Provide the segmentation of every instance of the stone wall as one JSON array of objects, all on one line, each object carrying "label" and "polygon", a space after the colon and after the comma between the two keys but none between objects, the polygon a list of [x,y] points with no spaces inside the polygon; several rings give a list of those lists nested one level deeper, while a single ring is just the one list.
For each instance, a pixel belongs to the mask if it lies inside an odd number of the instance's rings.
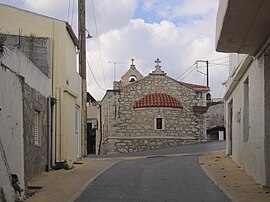
[{"label": "stone wall", "polygon": [[207,112],[207,129],[212,128],[218,126],[224,126],[224,102],[220,102],[218,103],[212,103],[211,107],[210,105]]},{"label": "stone wall", "polygon": [[[46,97],[42,96],[39,92],[29,86],[28,84],[24,83],[23,86],[23,111],[24,121],[23,119],[24,125],[24,160],[25,174],[26,182],[33,177],[40,174],[46,170],[47,154],[47,101]],[[35,110],[39,112],[39,130],[40,144],[35,146],[34,141],[34,114]]]},{"label": "stone wall", "polygon": [[[141,80],[120,90],[116,90],[108,91],[102,101],[102,125],[98,128],[102,127],[102,138],[101,153],[118,152],[140,151],[148,149],[154,149],[180,145],[189,143],[193,143],[206,140],[205,115],[193,113],[193,106],[197,105],[199,101],[194,90],[183,85],[177,81],[163,75],[149,75]],[[175,98],[181,102],[182,108],[155,107],[147,108],[133,108],[134,102],[146,95],[154,92],[165,93]],[[154,130],[154,120],[158,117],[164,118],[165,124],[165,130]],[[98,141],[96,145],[100,145]],[[100,131],[98,129],[97,135]]]},{"label": "stone wall", "polygon": [[171,137],[166,138],[158,137],[157,138],[153,137],[154,138],[134,138],[130,139],[126,138],[109,139],[107,146],[107,153],[111,153],[120,152],[124,153],[127,152],[136,152],[154,149],[158,149],[170,147],[183,145],[188,144],[193,144],[198,142],[198,139],[194,138],[193,140],[192,138],[186,139],[181,139],[183,138],[178,139],[175,137]]}]

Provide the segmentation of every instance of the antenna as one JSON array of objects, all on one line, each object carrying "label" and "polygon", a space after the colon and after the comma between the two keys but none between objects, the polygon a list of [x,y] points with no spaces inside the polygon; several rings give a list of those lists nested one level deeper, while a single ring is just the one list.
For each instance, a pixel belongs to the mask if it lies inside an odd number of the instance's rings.
[{"label": "antenna", "polygon": [[109,61],[107,62],[114,65],[114,82],[116,78],[115,79],[116,75],[116,65],[119,64],[129,64],[127,62],[115,61]]}]

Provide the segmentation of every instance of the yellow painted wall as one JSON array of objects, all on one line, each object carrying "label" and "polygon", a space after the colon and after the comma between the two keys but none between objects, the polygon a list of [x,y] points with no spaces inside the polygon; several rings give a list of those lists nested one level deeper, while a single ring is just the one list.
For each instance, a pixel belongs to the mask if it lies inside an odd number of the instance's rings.
[{"label": "yellow painted wall", "polygon": [[[55,139],[53,136],[53,141],[56,140],[52,145],[56,144],[56,151],[53,146],[53,161],[76,160],[76,145],[74,140],[75,114],[75,108],[76,104],[81,106],[81,78],[76,70],[76,49],[66,29],[66,23],[63,21],[26,11],[0,4],[0,27],[3,27],[0,32],[17,35],[19,34],[19,29],[23,29],[21,35],[26,36],[30,36],[30,34],[36,34],[37,37],[47,37],[51,39],[51,61],[52,67],[51,71],[52,85],[52,96],[58,100],[54,112],[53,135],[57,135]],[[67,80],[69,84],[67,86]]]}]

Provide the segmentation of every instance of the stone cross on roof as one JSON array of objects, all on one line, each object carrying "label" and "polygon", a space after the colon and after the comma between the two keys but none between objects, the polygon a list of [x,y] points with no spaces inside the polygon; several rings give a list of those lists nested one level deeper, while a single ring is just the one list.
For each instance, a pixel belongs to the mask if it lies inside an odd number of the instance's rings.
[{"label": "stone cross on roof", "polygon": [[161,63],[161,59],[160,61],[158,57],[155,62],[156,64],[157,62],[157,66],[161,66],[159,64]]},{"label": "stone cross on roof", "polygon": [[132,57],[131,62],[130,68],[135,68],[135,64],[134,63],[135,59],[133,58]]},{"label": "stone cross on roof", "polygon": [[161,70],[161,66],[160,65],[161,61],[158,57],[155,61],[156,64],[155,69],[151,74],[152,75],[166,75],[166,73],[163,73],[165,72]]}]

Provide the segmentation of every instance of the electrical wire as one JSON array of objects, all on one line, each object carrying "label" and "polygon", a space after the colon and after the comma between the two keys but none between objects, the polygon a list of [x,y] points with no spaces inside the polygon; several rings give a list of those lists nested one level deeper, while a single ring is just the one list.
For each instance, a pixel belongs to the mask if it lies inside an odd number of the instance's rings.
[{"label": "electrical wire", "polygon": [[103,75],[104,85],[105,83],[105,88],[107,88],[105,76],[103,63],[101,51],[99,36],[98,31],[97,25],[95,12],[94,1],[92,0],[93,18],[94,17],[95,26],[97,38],[98,47],[99,51],[99,54],[101,65]]},{"label": "electrical wire", "polygon": [[225,63],[209,63],[209,66],[229,66],[228,62],[223,62]]},{"label": "electrical wire", "polygon": [[175,79],[178,80],[179,79],[184,75],[193,67],[194,67],[195,63],[188,68],[178,77]]},{"label": "electrical wire", "polygon": [[196,68],[193,68],[192,71],[191,71],[183,78],[180,80],[182,81],[193,72]]},{"label": "electrical wire", "polygon": [[207,61],[212,61],[221,60],[222,59],[229,58],[229,56],[224,56],[226,57],[215,58]]},{"label": "electrical wire", "polygon": [[99,88],[104,91],[106,91],[106,89],[102,88],[100,84],[98,82],[95,76],[94,75],[89,62],[87,58],[86,57],[87,65],[88,67],[94,79],[94,80]]}]

